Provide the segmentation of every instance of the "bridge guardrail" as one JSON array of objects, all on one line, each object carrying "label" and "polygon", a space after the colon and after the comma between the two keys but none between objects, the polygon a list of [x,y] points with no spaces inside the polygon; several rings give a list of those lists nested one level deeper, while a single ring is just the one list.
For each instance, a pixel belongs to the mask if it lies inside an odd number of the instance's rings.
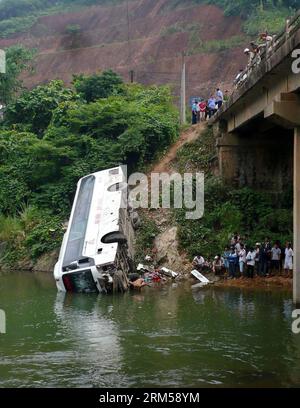
[{"label": "bridge guardrail", "polygon": [[241,82],[241,85],[245,83],[249,78],[252,74],[255,69],[259,66],[261,62],[268,60],[299,28],[300,30],[300,9],[290,20],[287,20],[285,29],[284,29],[277,35],[273,37],[272,41],[266,43],[265,48],[256,56],[251,64],[247,66],[247,67],[242,74],[241,78],[247,78]]}]

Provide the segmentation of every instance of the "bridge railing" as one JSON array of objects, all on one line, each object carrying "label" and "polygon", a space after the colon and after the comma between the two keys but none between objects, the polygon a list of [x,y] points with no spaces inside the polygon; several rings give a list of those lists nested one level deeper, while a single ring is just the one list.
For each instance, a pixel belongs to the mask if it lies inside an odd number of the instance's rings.
[{"label": "bridge railing", "polygon": [[264,61],[269,60],[276,51],[297,31],[300,29],[300,9],[292,18],[287,20],[285,28],[277,35],[274,35],[272,41],[266,42],[265,47],[261,48],[260,52],[256,55],[251,64],[249,64],[243,72],[240,77],[241,79],[237,86],[240,86],[246,83],[247,81],[253,73],[254,70]]}]

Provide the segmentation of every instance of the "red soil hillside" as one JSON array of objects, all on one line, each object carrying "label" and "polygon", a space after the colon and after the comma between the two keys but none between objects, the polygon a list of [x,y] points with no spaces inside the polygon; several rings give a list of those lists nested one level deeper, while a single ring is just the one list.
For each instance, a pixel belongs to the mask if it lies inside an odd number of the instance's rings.
[{"label": "red soil hillside", "polygon": [[[128,81],[130,68],[135,71],[135,80],[147,84],[173,84],[177,94],[180,75],[182,51],[187,52],[187,79],[188,95],[206,95],[218,85],[229,88],[239,68],[245,64],[241,46],[224,51],[203,53],[199,47],[200,43],[210,45],[212,40],[229,40],[233,37],[242,36],[241,21],[238,17],[224,17],[222,9],[209,5],[201,5],[183,8],[170,8],[170,0],[137,0],[129,3],[130,41],[128,43],[128,26],[126,4],[104,7],[99,6],[89,7],[78,12],[41,17],[28,33],[17,35],[13,38],[0,40],[1,48],[20,42],[26,46],[38,49],[35,74],[26,78],[26,86],[32,86],[58,77],[69,83],[73,74],[95,72],[110,68],[120,73]],[[70,25],[79,25],[82,31],[78,34],[66,34],[66,28]]]}]

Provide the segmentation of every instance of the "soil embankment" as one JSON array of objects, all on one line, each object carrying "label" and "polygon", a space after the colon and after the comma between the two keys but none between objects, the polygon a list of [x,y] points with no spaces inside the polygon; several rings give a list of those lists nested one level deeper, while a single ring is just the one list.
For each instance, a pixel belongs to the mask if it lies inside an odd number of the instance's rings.
[{"label": "soil embankment", "polygon": [[[54,79],[62,79],[68,83],[72,80],[73,74],[83,73],[88,74],[111,68],[122,75],[125,80],[129,80],[129,71],[134,70],[134,81],[146,84],[170,84],[174,89],[174,94],[178,95],[183,51],[187,54],[187,96],[207,96],[219,85],[230,89],[233,78],[246,61],[241,50],[243,45],[234,48],[237,38],[243,41],[244,35],[241,28],[242,20],[238,17],[225,17],[222,9],[212,5],[173,6],[170,0],[138,0],[129,2],[129,33],[126,8],[126,3],[109,6],[93,6],[85,8],[80,11],[40,17],[38,21],[27,33],[17,34],[10,38],[0,40],[0,49],[18,43],[38,50],[35,72],[25,78],[26,85],[30,87]],[[79,27],[79,33],[68,34],[68,29],[71,25]]]}]

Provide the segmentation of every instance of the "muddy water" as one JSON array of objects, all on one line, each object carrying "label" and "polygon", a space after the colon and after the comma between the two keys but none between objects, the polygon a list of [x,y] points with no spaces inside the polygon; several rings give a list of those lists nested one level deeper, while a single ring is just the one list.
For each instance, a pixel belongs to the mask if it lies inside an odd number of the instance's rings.
[{"label": "muddy water", "polygon": [[251,291],[236,289],[211,289],[192,292],[189,284],[152,289],[148,288],[140,294],[128,294],[124,296],[107,296],[65,295],[57,294],[51,275],[40,274],[15,273],[8,275],[0,275],[0,309],[5,310],[7,318],[7,334],[0,334],[0,387],[77,387],[107,387],[126,386],[130,387],[185,386],[195,387],[262,386],[275,387],[300,386],[300,336],[293,335],[291,329],[291,313],[293,308],[290,294],[283,291]]}]

